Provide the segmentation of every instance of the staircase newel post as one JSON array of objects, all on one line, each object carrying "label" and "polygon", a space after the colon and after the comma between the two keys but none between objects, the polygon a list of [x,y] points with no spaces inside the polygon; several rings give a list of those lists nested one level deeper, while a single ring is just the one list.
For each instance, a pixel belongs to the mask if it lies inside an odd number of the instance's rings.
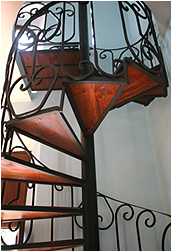
[{"label": "staircase newel post", "polygon": [[98,219],[97,198],[96,177],[95,165],[94,146],[94,140],[93,135],[87,136],[82,135],[82,144],[83,144],[87,154],[87,158],[82,162],[82,175],[86,182],[85,186],[83,188],[83,199],[84,205],[83,203],[84,211],[83,225],[84,245],[84,250],[91,251],[99,251],[99,240]]},{"label": "staircase newel post", "polygon": [[[96,176],[95,158],[94,147],[94,135],[83,135],[82,133],[81,140],[83,146],[84,146],[86,153],[86,158],[82,162],[82,178],[87,182],[83,188],[83,200],[84,204],[83,205],[84,209],[83,226],[84,246],[84,250],[89,251],[100,251],[99,244],[98,216],[97,199]],[[87,13],[87,6],[88,2],[79,2],[79,12],[80,46],[80,60],[89,60],[88,32]],[[85,64],[82,74],[88,73],[89,69],[88,64]]]}]

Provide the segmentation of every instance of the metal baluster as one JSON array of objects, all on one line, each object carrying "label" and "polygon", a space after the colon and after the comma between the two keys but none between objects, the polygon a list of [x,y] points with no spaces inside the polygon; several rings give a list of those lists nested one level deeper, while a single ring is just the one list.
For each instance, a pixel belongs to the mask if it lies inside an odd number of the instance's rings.
[{"label": "metal baluster", "polygon": [[[74,199],[73,186],[71,186],[71,207],[74,207]],[[72,239],[74,239],[74,216],[72,216]],[[72,252],[73,251],[76,249],[72,248]]]},{"label": "metal baluster", "polygon": [[4,195],[5,189],[6,181],[3,181],[3,183],[1,195],[1,205],[3,202]]},{"label": "metal baluster", "polygon": [[[54,219],[52,216],[51,221],[51,241],[53,241],[54,229]],[[52,187],[51,194],[52,192],[51,197],[52,197],[51,200],[51,205],[53,208],[54,204],[54,185],[52,185],[51,189]]]}]

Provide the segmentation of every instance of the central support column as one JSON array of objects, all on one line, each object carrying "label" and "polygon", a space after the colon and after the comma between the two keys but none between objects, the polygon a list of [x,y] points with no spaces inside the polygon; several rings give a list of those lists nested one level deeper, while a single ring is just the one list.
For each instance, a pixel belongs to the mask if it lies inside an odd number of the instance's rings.
[{"label": "central support column", "polygon": [[[100,250],[99,245],[99,241],[98,218],[97,199],[96,176],[95,160],[94,145],[94,135],[82,135],[81,140],[83,146],[84,146],[86,153],[86,158],[82,162],[82,177],[86,182],[83,188],[83,200],[84,204],[83,205],[84,209],[83,226],[84,246],[84,250],[89,251],[96,251]],[[88,60],[89,58],[88,36],[87,13],[87,2],[79,2],[79,17],[80,39],[80,60]],[[88,64],[85,64],[82,74],[88,73],[89,69]]]},{"label": "central support column", "polygon": [[88,157],[82,162],[82,175],[86,182],[85,186],[83,188],[84,215],[83,222],[84,230],[83,228],[84,242],[84,250],[91,251],[96,251],[100,250],[99,247],[99,240],[98,219],[97,198],[96,177],[95,165],[94,146],[94,142],[93,135],[87,136],[83,136],[82,134],[82,144],[83,144],[86,151]]}]

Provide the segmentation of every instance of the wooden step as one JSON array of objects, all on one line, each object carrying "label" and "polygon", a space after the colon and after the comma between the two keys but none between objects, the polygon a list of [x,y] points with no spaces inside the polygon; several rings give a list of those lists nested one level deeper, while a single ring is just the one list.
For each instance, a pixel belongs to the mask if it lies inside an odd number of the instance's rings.
[{"label": "wooden step", "polygon": [[71,186],[69,185],[76,186],[80,186],[84,185],[84,181],[81,179],[50,169],[30,163],[27,162],[11,156],[6,155],[1,158],[1,179],[6,180],[18,181],[25,182],[31,182],[47,184],[53,184]]},{"label": "wooden step", "polygon": [[132,101],[145,101],[145,106],[148,101],[150,103],[153,99],[151,98],[155,97],[164,96],[164,98],[167,94],[167,88],[168,82],[167,84],[166,80],[161,79],[159,75],[152,74],[150,73],[138,64],[131,60],[127,59],[126,61],[128,65],[128,69],[129,83],[124,89],[114,104],[112,108],[118,108]]},{"label": "wooden step", "polygon": [[154,97],[143,96],[143,97],[137,99],[132,102],[134,102],[142,105],[147,106],[156,98]]},{"label": "wooden step", "polygon": [[71,81],[67,80],[67,79],[63,81],[63,85],[65,86],[67,95],[82,130],[86,134],[93,134],[113,105],[117,98],[119,96],[126,85],[126,79],[123,78],[119,79],[113,79],[113,80],[101,77],[91,77],[86,80],[82,81]]},{"label": "wooden step", "polygon": [[[61,50],[40,50],[42,51],[37,51],[36,55],[35,64],[35,71],[36,71],[42,66],[48,64],[52,64],[56,66],[58,70],[59,74],[58,80],[57,81],[53,89],[58,90],[58,89],[62,89],[62,80],[65,76],[61,69]],[[78,68],[79,58],[79,50],[75,49],[73,50],[67,49],[65,50],[64,51],[64,67],[65,69],[68,73],[76,76],[80,74],[80,69]],[[44,78],[44,79],[40,85],[31,85],[31,89],[35,91],[46,90],[49,88],[53,80],[54,76],[54,72],[47,68],[39,74]],[[20,56],[24,69],[25,73],[31,75],[31,74],[33,63],[34,56],[33,51],[20,51]]]},{"label": "wooden step", "polygon": [[3,222],[27,220],[36,219],[41,219],[55,217],[63,217],[78,216],[83,214],[83,212],[82,208],[66,207],[59,207],[39,206],[27,206],[5,205],[1,205],[1,221]]},{"label": "wooden step", "polygon": [[157,97],[166,97],[167,95],[167,87],[165,88],[160,88],[156,90],[146,94],[146,95],[143,96],[134,100],[135,103],[137,103],[141,104],[145,106],[147,106]]},{"label": "wooden step", "polygon": [[[5,161],[4,157],[1,154],[1,203],[4,204],[8,204],[11,200],[15,199],[17,194],[18,188],[18,181],[9,180],[7,181],[3,181],[3,178],[7,177],[6,174],[8,175],[9,172],[13,173],[12,168],[9,167],[8,164],[9,161],[7,159],[7,164],[4,165]],[[16,199],[14,204],[14,201],[13,204],[20,205],[25,205],[27,192],[27,183],[20,183],[20,196],[17,201]],[[26,151],[13,151],[11,155],[16,158],[21,159],[28,163],[29,165],[31,157],[30,156]],[[2,199],[2,192],[3,190],[4,195]],[[16,178],[18,179],[18,175]],[[5,186],[4,188],[4,184],[5,182]],[[18,170],[17,166],[16,169]]]},{"label": "wooden step", "polygon": [[12,128],[16,131],[29,137],[44,144],[63,152],[79,159],[84,159],[84,150],[82,146],[74,132],[68,122],[64,115],[60,110],[59,107],[54,107],[52,108],[42,110],[35,115],[34,116],[30,116],[24,119],[13,119],[7,123],[7,128]]},{"label": "wooden step", "polygon": [[[19,197],[17,200],[16,198],[18,190],[18,182],[10,181],[5,181],[1,180],[1,203],[2,205],[6,205],[13,200],[12,204],[15,205],[25,205],[26,201],[27,189],[27,184],[25,183],[20,183],[20,192]],[[9,222],[4,222],[2,223],[1,224],[1,229],[8,229]],[[14,222],[13,221],[12,226],[13,229],[17,228],[18,224],[18,222]],[[5,182],[5,188],[3,196],[2,194],[2,189]]]},{"label": "wooden step", "polygon": [[62,249],[73,248],[83,246],[83,239],[73,239],[69,240],[63,240],[48,242],[42,242],[30,243],[14,245],[10,245],[10,249],[9,246],[2,245],[1,248],[3,250],[14,250],[23,251],[27,250],[32,251],[43,251],[58,250]]}]

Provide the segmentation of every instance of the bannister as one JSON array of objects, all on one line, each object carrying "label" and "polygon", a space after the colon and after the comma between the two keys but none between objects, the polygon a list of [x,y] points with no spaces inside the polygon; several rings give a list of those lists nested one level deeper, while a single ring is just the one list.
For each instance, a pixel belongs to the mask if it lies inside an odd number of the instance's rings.
[{"label": "bannister", "polygon": [[[129,251],[136,250],[140,251],[145,250],[156,250],[161,251],[170,250],[170,235],[171,219],[171,215],[166,213],[150,209],[126,202],[113,198],[101,193],[97,192],[97,196],[99,200],[99,204],[103,199],[103,203],[107,208],[109,210],[104,210],[103,214],[98,214],[99,222],[99,228],[100,232],[108,231],[110,236],[115,233],[114,240],[114,251],[116,250],[120,251],[121,250]],[[78,227],[82,229],[82,224],[75,216],[75,222]],[[154,241],[157,244],[153,244]],[[83,204],[81,203],[79,207]],[[100,209],[104,208],[104,206]]]}]

